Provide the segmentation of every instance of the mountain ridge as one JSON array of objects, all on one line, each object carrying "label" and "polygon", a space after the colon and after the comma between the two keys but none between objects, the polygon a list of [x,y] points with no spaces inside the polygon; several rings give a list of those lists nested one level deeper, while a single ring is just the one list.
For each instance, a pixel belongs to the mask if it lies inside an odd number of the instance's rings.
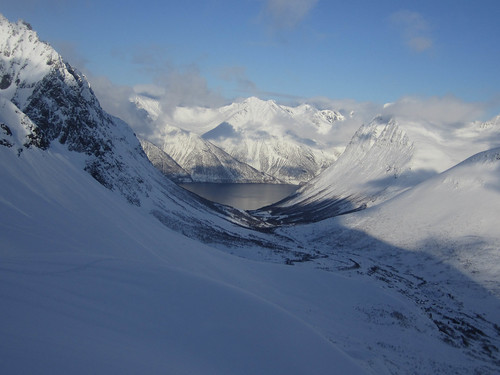
[{"label": "mountain ridge", "polygon": [[281,223],[288,223],[323,220],[328,217],[348,213],[381,203],[422,182],[428,178],[449,168],[471,155],[500,143],[500,127],[493,125],[486,127],[479,123],[472,123],[458,129],[437,128],[433,125],[390,117],[377,116],[370,124],[362,125],[354,135],[341,156],[327,169],[320,175],[298,190],[293,196],[286,198],[282,201],[256,212],[257,216]]}]

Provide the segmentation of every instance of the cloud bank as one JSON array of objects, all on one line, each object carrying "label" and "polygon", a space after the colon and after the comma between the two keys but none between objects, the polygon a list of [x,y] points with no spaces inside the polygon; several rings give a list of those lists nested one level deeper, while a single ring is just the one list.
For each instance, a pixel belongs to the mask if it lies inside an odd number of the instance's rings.
[{"label": "cloud bank", "polygon": [[471,121],[477,120],[483,116],[487,108],[484,103],[468,102],[462,100],[452,95],[448,95],[441,97],[436,96],[424,98],[416,97],[404,97],[393,103],[386,104],[382,111],[384,115],[398,117],[403,119],[420,120],[439,125],[449,127],[460,127]]}]

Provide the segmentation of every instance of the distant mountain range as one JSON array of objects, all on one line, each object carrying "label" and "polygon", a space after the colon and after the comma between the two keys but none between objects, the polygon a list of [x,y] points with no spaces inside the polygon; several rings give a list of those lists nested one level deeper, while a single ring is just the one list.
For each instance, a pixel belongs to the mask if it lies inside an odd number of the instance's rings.
[{"label": "distant mountain range", "polygon": [[[176,108],[171,114],[162,113],[159,102],[148,96],[137,96],[132,99],[138,108],[147,111],[151,122],[155,122],[155,126],[161,135],[157,145],[183,168],[190,173],[193,181],[230,182],[265,182],[302,184],[317,176],[337,158],[343,148],[331,147],[322,141],[322,135],[346,118],[340,113],[330,110],[319,110],[306,104],[295,107],[279,105],[273,101],[264,101],[254,97],[222,107],[213,109],[195,107],[191,108],[183,107]],[[250,171],[244,164],[261,173],[260,175]],[[220,163],[215,160],[214,155],[220,156]]]}]

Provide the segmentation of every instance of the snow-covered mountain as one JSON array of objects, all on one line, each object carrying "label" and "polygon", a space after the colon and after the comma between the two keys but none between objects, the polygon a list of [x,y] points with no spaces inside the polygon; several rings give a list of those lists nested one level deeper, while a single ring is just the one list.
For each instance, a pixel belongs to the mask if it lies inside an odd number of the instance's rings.
[{"label": "snow-covered mountain", "polygon": [[[500,232],[496,218],[500,212],[500,147],[475,154],[453,167],[428,179],[409,190],[384,203],[365,211],[338,219],[344,225],[360,230],[376,238],[383,239],[391,244],[429,253],[438,258],[446,258],[451,265],[484,287],[490,287],[496,296],[500,296],[500,280],[495,280],[500,273],[500,254],[498,250],[500,243]],[[426,248],[429,241],[442,242],[443,248],[435,247]],[[484,249],[484,243],[489,245]]]},{"label": "snow-covered mountain", "polygon": [[254,97],[219,108],[179,107],[171,113],[163,113],[158,102],[150,97],[140,95],[132,99],[139,109],[146,110],[158,129],[155,138],[168,139],[172,144],[183,140],[176,141],[168,130],[171,125],[194,133],[216,145],[238,160],[249,165],[263,173],[270,175],[284,182],[297,184],[306,182],[317,175],[335,160],[342,150],[322,141],[323,135],[327,133],[339,122],[344,120],[344,116],[338,112],[327,110],[319,110],[307,104],[296,107],[281,106],[272,101],[264,101]]},{"label": "snow-covered mountain", "polygon": [[[179,164],[184,170],[188,172],[192,181],[199,182],[234,183],[279,183],[280,181],[273,177],[264,173],[258,171],[247,164],[239,161],[218,147],[194,133],[171,126],[165,126],[163,130],[165,135],[161,148],[164,152]],[[149,156],[148,151],[145,153]]]},{"label": "snow-covered mountain", "polygon": [[444,171],[472,154],[500,144],[500,128],[494,121],[486,123],[471,123],[459,128],[440,127],[433,124],[406,119],[386,118],[379,116],[370,123],[359,128],[344,152],[327,170],[300,189],[294,195],[256,214],[263,217],[271,215],[271,221],[284,222],[304,222],[321,219],[365,208],[382,202],[421,182],[435,174]]},{"label": "snow-covered mountain", "polygon": [[[354,273],[367,275],[377,282],[392,290],[399,290],[401,294],[415,302],[415,308],[425,312],[438,329],[440,337],[451,346],[464,349],[464,353],[481,359],[484,368],[478,372],[496,372],[500,363],[498,340],[498,330],[500,286],[500,231],[498,227],[500,208],[500,147],[476,154],[449,169],[432,177],[389,200],[365,210],[331,218],[312,224],[280,229],[285,233],[292,233],[306,244],[315,244],[316,248],[325,250],[330,259],[325,266],[334,259],[344,269]],[[421,373],[437,371],[419,369]],[[447,371],[468,372],[464,369]],[[431,362],[434,354],[427,359]],[[481,313],[476,312],[480,305]]]},{"label": "snow-covered mountain", "polygon": [[[250,230],[262,224],[244,213],[204,201],[174,185],[149,163],[130,127],[102,111],[84,76],[69,66],[23,22],[12,24],[0,16],[0,299],[0,373],[75,374],[145,373],[234,374],[244,373],[273,374],[498,374],[500,367],[498,246],[500,242],[496,225],[500,210],[499,149],[483,153],[371,209],[307,225],[274,229]],[[385,131],[401,144],[405,137],[392,126]],[[459,131],[465,134],[490,134],[473,126]],[[413,157],[418,162],[417,142],[413,139]]]},{"label": "snow-covered mountain", "polygon": [[[63,60],[61,56],[47,44],[39,41],[37,34],[27,25],[22,23],[12,24],[2,17],[0,43],[0,74],[2,78],[2,88],[0,92],[0,100],[2,131],[2,146],[19,157],[18,163],[24,163],[24,156],[29,150],[37,149],[56,155],[83,169],[105,188],[118,192],[131,204],[154,216],[163,223],[190,236],[227,243],[228,233],[235,231],[243,233],[240,225],[252,218],[240,211],[207,202],[180,188],[161,174],[148,160],[137,138],[127,124],[103,111],[85,77]],[[254,232],[247,232],[248,240],[256,238]],[[246,235],[234,234],[242,240]],[[238,225],[232,223],[233,219]]]},{"label": "snow-covered mountain", "polygon": [[140,138],[140,144],[146,155],[153,165],[159,170],[167,177],[177,183],[188,183],[193,182],[193,180],[188,172],[182,168],[179,164],[160,148],[150,142]]}]

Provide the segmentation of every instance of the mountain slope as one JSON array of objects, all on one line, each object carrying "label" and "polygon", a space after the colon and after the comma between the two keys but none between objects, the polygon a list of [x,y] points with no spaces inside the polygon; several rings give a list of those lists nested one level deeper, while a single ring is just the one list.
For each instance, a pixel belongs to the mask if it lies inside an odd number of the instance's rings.
[{"label": "mountain slope", "polygon": [[244,131],[237,131],[229,124],[225,122],[205,134],[203,138],[220,146],[236,159],[243,161],[258,170],[275,177],[287,183],[295,184],[306,182],[315,176],[329,164],[329,158],[326,153],[314,150],[304,144],[297,144],[288,140],[262,132],[257,136]]},{"label": "mountain slope", "polygon": [[[426,311],[398,292],[417,293],[424,288],[397,285],[379,286],[384,282],[373,277],[365,280],[361,272],[370,271],[376,254],[372,251],[361,257],[364,247],[350,248],[363,239],[368,249],[376,250],[383,261],[375,263],[381,271],[399,264],[382,255],[391,249],[372,238],[356,236],[345,242],[344,247],[332,246],[330,241],[346,240],[345,227],[339,232],[329,221],[292,229],[296,238],[303,237],[304,246],[323,251],[322,242],[326,241],[332,252],[328,257],[294,266],[263,262],[265,248],[257,249],[262,261],[254,262],[226,254],[172,231],[136,206],[129,204],[117,193],[105,188],[74,163],[74,154],[57,143],[45,151],[33,147],[23,151],[19,158],[13,148],[0,147],[0,236],[3,245],[0,250],[0,315],[2,372],[72,373],[149,372],[229,373],[241,373],[249,369],[261,374],[288,373],[397,373],[495,374],[498,368],[484,360],[485,348],[471,356],[464,355],[465,349],[447,344]],[[451,291],[456,301],[436,292],[434,284],[428,283],[423,291],[428,303],[444,304],[451,310],[442,321],[456,319],[456,304],[463,302],[455,293],[465,289],[463,284]],[[421,264],[407,263],[413,275],[431,267],[441,271],[440,277],[448,279],[453,273],[428,260]],[[474,349],[494,332],[494,327],[475,323],[466,330],[476,327],[484,333],[470,345]],[[479,313],[489,321],[488,310],[496,311],[490,300],[481,300],[469,314]],[[360,267],[348,270],[339,261],[338,253],[361,262]],[[389,275],[380,275],[380,279],[391,280]],[[438,314],[433,310],[433,318],[440,322]]]},{"label": "mountain slope", "polygon": [[280,229],[285,233],[293,233],[306,244],[314,243],[317,249],[322,249],[346,270],[362,275],[415,301],[415,307],[427,313],[433,324],[438,328],[441,339],[455,347],[463,349],[465,354],[481,359],[484,368],[478,372],[495,373],[500,365],[500,344],[498,336],[500,297],[500,233],[498,226],[500,207],[500,148],[494,148],[471,157],[455,166],[380,204],[365,210],[331,218],[312,224]]},{"label": "mountain slope", "polygon": [[[333,367],[349,373],[363,374],[361,367],[301,319],[277,304],[269,294],[260,292],[262,279],[266,278],[269,285],[283,286],[294,270],[282,265],[267,266],[222,253],[168,229],[152,216],[127,202],[117,193],[105,188],[73,162],[74,154],[55,144],[45,151],[34,147],[24,150],[20,157],[8,147],[0,147],[0,211],[0,237],[2,241],[0,252],[0,328],[2,332],[0,373],[64,373],[81,374],[138,373],[144,371],[151,373],[230,374],[249,371],[266,374],[283,373],[298,374],[311,371],[327,375]],[[295,301],[295,297],[286,288],[282,291]]]},{"label": "mountain slope", "polygon": [[277,179],[256,170],[248,165],[237,160],[216,146],[193,133],[170,126],[164,126],[165,136],[162,146],[162,150],[178,163],[182,168],[190,174],[192,180],[198,182],[241,183],[275,183],[279,182]]},{"label": "mountain slope", "polygon": [[234,241],[256,241],[261,245],[265,236],[240,227],[256,221],[242,212],[208,202],[176,186],[151,165],[135,135],[127,124],[103,111],[85,77],[69,65],[47,44],[40,42],[36,33],[23,23],[11,24],[4,17],[0,21],[1,28],[0,51],[0,74],[4,83],[0,92],[2,111],[2,144],[22,159],[24,153],[31,148],[49,151],[57,147],[61,155],[70,152],[68,160],[80,167],[106,188],[118,192],[130,203],[153,215],[164,224],[187,235],[232,246]]},{"label": "mountain slope", "polygon": [[500,243],[500,234],[497,221],[500,211],[500,148],[495,148],[475,155],[444,172],[427,180],[408,191],[370,210],[341,219],[346,225],[353,226],[395,245],[404,245],[413,249],[420,249],[430,239],[437,241],[446,242],[452,254],[436,254],[482,285],[491,288],[495,295],[500,296],[500,254],[497,250]]},{"label": "mountain slope", "polygon": [[[249,98],[242,102],[233,104],[233,112],[216,128],[204,134],[204,138],[212,141],[221,147],[237,159],[245,162],[259,170],[277,177],[289,183],[304,183],[317,175],[329,165],[337,156],[335,150],[326,150],[328,146],[320,141],[321,135],[327,132],[333,126],[336,121],[341,121],[345,118],[340,114],[332,111],[319,111],[310,106],[304,105],[295,108],[278,105],[273,101],[264,101],[257,98]],[[226,127],[226,131],[219,131],[215,137],[214,133],[222,126]],[[312,134],[315,138],[309,138]]]},{"label": "mountain slope", "polygon": [[187,172],[174,160],[171,157],[158,147],[150,142],[142,139],[140,139],[141,146],[151,163],[166,176],[172,180],[177,183],[188,183],[193,181],[188,172]]},{"label": "mountain slope", "polygon": [[280,222],[292,222],[315,221],[378,204],[425,180],[431,176],[448,168],[474,153],[490,147],[500,140],[500,128],[496,126],[485,127],[474,123],[459,129],[438,128],[434,125],[416,121],[401,120],[390,118],[377,117],[369,124],[361,126],[355,134],[343,154],[322,174],[297,191],[294,195],[256,214],[262,217],[271,216],[271,221]]}]

